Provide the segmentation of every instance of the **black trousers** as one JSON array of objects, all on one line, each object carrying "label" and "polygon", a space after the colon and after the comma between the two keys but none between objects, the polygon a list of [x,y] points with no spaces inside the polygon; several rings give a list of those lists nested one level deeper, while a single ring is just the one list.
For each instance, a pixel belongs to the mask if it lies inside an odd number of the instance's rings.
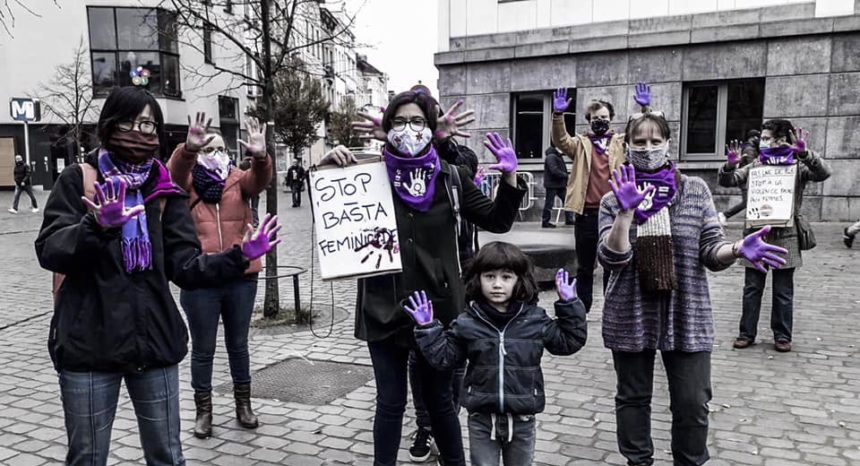
[{"label": "black trousers", "polygon": [[[546,224],[551,222],[552,210],[554,206],[555,199],[558,198],[563,202],[565,201],[566,192],[566,188],[545,188],[546,193],[545,196],[545,202],[542,214],[542,223]],[[574,222],[574,213],[569,211],[564,211],[565,223],[569,224]]]},{"label": "black trousers", "polygon": [[[575,244],[577,259],[577,295],[586,307],[586,312],[590,311],[593,300],[593,293],[594,271],[597,259],[597,248],[599,240],[598,223],[598,211],[587,211],[582,214],[576,216],[575,227]],[[604,270],[603,279],[603,287],[604,293],[607,286],[610,275],[609,271]]]},{"label": "black trousers", "polygon": [[[674,466],[697,466],[705,464],[710,459],[707,447],[709,403],[712,397],[710,380],[711,364],[709,352],[688,353],[673,351],[661,353],[667,375],[670,397],[670,410],[672,414],[671,445]],[[636,353],[612,352],[617,377],[616,414],[619,452],[628,460],[628,466],[653,465],[654,446],[651,437],[651,401],[653,389],[654,349]]]},{"label": "black trousers", "polygon": [[31,205],[33,209],[37,208],[37,202],[32,189],[32,185],[26,185],[22,186],[16,186],[14,196],[12,209],[16,210],[18,209],[19,201],[22,193],[25,192],[27,193],[31,201]]},{"label": "black trousers", "polygon": [[[771,327],[775,341],[791,341],[793,324],[794,268],[786,269],[772,269],[773,287],[771,318]],[[766,284],[767,274],[747,266],[745,274],[745,281],[743,299],[743,308],[739,336],[755,342],[762,298]]]},{"label": "black trousers", "polygon": [[301,192],[303,185],[300,183],[293,183],[291,188],[292,198],[292,207],[297,207],[301,206]]}]

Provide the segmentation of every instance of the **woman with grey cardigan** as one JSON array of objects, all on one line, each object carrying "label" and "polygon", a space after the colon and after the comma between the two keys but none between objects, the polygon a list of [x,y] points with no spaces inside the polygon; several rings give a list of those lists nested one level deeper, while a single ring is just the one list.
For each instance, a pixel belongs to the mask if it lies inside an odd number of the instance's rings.
[{"label": "woman with grey cardigan", "polygon": [[[797,165],[794,192],[794,226],[774,229],[767,235],[767,240],[788,250],[787,265],[773,271],[773,294],[771,316],[771,325],[776,351],[789,352],[791,348],[793,320],[794,272],[802,263],[799,227],[805,225],[800,214],[804,191],[808,182],[821,182],[829,178],[831,171],[825,161],[812,151],[807,150],[807,133],[800,128],[796,130],[789,120],[769,120],[763,124],[760,142],[759,159],[739,169],[733,146],[729,148],[726,165],[719,171],[719,185],[726,187],[742,186],[747,184],[750,170],[763,165]],[[738,336],[733,345],[738,349],[747,348],[755,343],[762,299],[768,271],[747,265],[743,297],[743,309]],[[751,233],[754,229],[747,229],[745,233]]]},{"label": "woman with grey cardigan", "polygon": [[627,159],[632,165],[622,166],[613,173],[612,192],[603,197],[600,209],[598,259],[611,273],[603,313],[603,336],[605,346],[612,350],[617,377],[616,413],[619,450],[631,466],[652,465],[654,449],[650,433],[650,417],[655,353],[659,349],[667,373],[672,415],[672,455],[675,466],[702,465],[707,461],[708,403],[711,398],[710,375],[710,355],[714,340],[713,319],[706,272],[727,269],[740,256],[761,267],[778,267],[786,261],[779,256],[787,251],[761,241],[768,228],[734,243],[725,240],[708,186],[701,179],[682,175],[668,157],[670,129],[662,114],[646,113],[629,122],[626,133]]}]

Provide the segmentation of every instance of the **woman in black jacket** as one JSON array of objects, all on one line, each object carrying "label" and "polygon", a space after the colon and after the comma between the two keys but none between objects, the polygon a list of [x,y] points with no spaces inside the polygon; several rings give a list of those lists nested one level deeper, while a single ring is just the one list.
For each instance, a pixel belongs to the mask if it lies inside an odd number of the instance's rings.
[{"label": "woman in black jacket", "polygon": [[[410,350],[414,348],[413,323],[401,310],[401,302],[415,291],[424,289],[441,310],[437,317],[447,326],[465,306],[465,294],[459,271],[455,202],[459,205],[462,217],[486,230],[501,233],[510,230],[525,190],[517,185],[516,171],[517,163],[513,149],[497,135],[490,134],[485,144],[500,162],[492,167],[503,171],[503,181],[494,202],[484,196],[474,184],[467,170],[451,166],[439,157],[431,139],[438,125],[435,101],[424,93],[405,92],[396,96],[388,106],[381,123],[387,138],[384,155],[392,186],[403,270],[399,273],[359,279],[356,312],[356,337],[367,341],[376,378],[377,402],[374,424],[374,464],[380,466],[395,465],[407,396],[407,362]],[[465,465],[459,422],[453,408],[450,371],[435,371],[423,357],[419,357],[418,366],[423,398],[430,414],[432,427],[443,463],[450,466]],[[321,163],[349,164],[356,159],[345,147],[337,147]],[[461,189],[451,189],[456,183],[458,176]]]},{"label": "woman in black jacket", "polygon": [[534,279],[532,262],[518,247],[507,243],[493,242],[484,246],[475,258],[464,279],[470,304],[446,332],[438,320],[433,320],[433,305],[423,292],[414,295],[405,309],[419,325],[414,331],[418,346],[430,364],[440,370],[458,367],[468,359],[468,368],[461,398],[469,414],[469,429],[471,460],[472,466],[498,466],[500,455],[506,466],[532,465],[535,440],[535,414],[543,411],[545,406],[544,384],[540,364],[544,349],[555,355],[570,355],[580,350],[586,342],[587,332],[585,306],[576,296],[574,279],[572,284],[566,271],[560,269],[555,277],[559,299],[554,305],[557,319],[551,319],[544,310],[536,305],[538,289]]},{"label": "woman in black jacket", "polygon": [[[169,290],[169,280],[185,289],[214,286],[219,283],[241,278],[250,261],[277,244],[274,224],[246,236],[242,245],[220,254],[202,255],[184,192],[173,183],[165,166],[156,158],[161,144],[162,113],[156,99],[143,88],[125,87],[114,90],[106,100],[97,125],[102,147],[87,157],[85,164],[68,166],[58,178],[45,207],[44,220],[35,245],[41,267],[65,276],[55,294],[55,305],[48,341],[49,351],[59,377],[69,448],[65,462],[72,465],[107,464],[111,431],[121,383],[125,383],[135,409],[145,459],[148,465],[184,465],[179,432],[178,364],[187,352],[188,332]],[[94,192],[84,185],[85,179],[94,184]]]}]

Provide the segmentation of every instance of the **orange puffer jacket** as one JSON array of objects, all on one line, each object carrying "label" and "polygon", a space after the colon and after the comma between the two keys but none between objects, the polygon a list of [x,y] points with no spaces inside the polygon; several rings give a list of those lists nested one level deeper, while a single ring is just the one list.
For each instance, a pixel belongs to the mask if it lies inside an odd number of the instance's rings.
[{"label": "orange puffer jacket", "polygon": [[[244,171],[234,167],[226,180],[221,202],[214,204],[202,202],[194,190],[192,179],[192,171],[197,161],[197,153],[185,150],[185,144],[179,144],[166,164],[173,180],[190,194],[189,203],[192,207],[192,215],[200,242],[205,253],[219,253],[241,244],[248,224],[254,223],[250,203],[250,198],[261,193],[265,190],[272,178],[272,162],[270,156],[263,159],[254,158],[250,170]],[[262,268],[261,259],[252,262],[246,273],[250,274],[259,272]]]}]

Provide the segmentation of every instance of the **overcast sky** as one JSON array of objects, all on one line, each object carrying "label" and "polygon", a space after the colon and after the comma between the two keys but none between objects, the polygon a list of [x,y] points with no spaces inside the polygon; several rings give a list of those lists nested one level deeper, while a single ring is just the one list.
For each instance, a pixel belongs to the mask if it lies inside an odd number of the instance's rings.
[{"label": "overcast sky", "polygon": [[436,89],[438,73],[433,63],[433,56],[437,49],[437,0],[347,0],[347,6],[351,11],[364,4],[358,15],[355,31],[357,42],[371,45],[373,47],[360,52],[366,53],[371,64],[389,75],[389,89],[398,92],[407,90],[420,80],[431,89],[435,96],[439,94]]}]

